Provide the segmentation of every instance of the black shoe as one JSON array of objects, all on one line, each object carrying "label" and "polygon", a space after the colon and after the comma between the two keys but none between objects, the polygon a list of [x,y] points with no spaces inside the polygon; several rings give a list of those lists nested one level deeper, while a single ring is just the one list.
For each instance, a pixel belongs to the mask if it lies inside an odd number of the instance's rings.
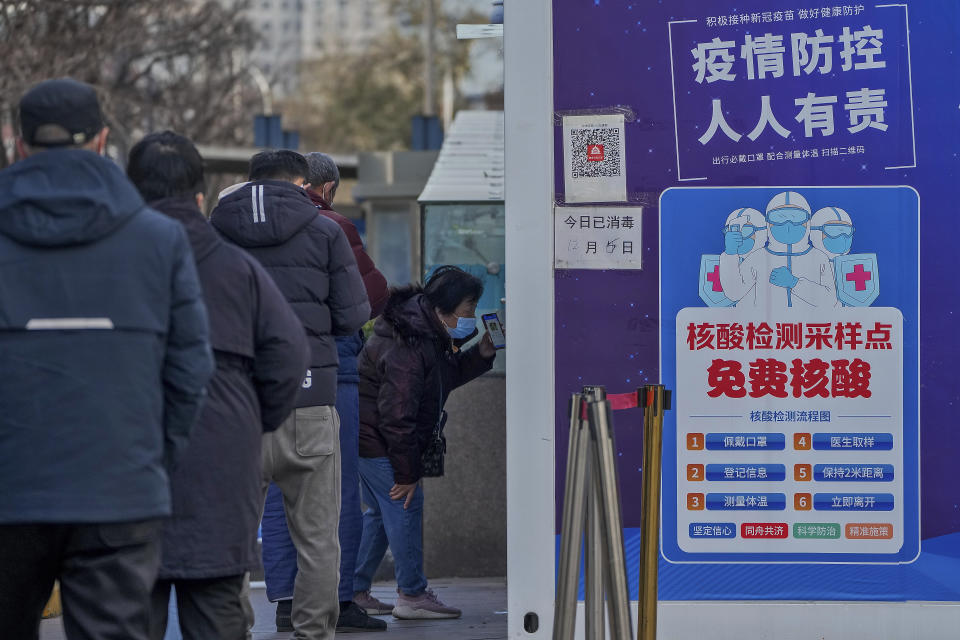
[{"label": "black shoe", "polygon": [[374,618],[370,616],[360,607],[352,601],[345,609],[341,611],[336,628],[337,633],[365,632],[374,631],[387,631],[387,625],[385,621]]},{"label": "black shoe", "polygon": [[277,602],[276,612],[276,616],[275,620],[276,624],[277,632],[290,632],[294,630],[292,623],[292,600],[282,600]]}]

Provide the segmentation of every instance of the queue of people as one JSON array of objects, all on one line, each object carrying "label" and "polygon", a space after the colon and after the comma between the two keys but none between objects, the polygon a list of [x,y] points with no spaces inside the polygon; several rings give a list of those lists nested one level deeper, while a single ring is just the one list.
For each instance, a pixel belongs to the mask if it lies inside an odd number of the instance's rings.
[{"label": "queue of people", "polygon": [[[497,353],[488,334],[467,351],[460,348],[478,334],[473,317],[484,286],[456,266],[440,268],[426,283],[388,290],[350,221],[332,210],[340,175],[329,155],[267,150],[251,158],[248,181],[223,191],[208,220],[205,216],[203,160],[190,139],[168,131],[148,135],[130,151],[126,175],[104,155],[108,133],[94,89],[69,78],[35,85],[20,101],[20,161],[0,174],[0,453],[0,638],[37,638],[41,611],[56,580],[60,582],[67,638],[163,640],[171,589],[175,590],[180,630],[186,640],[243,640],[252,626],[247,576],[259,567],[256,532],[261,521],[267,596],[276,606],[276,628],[304,640],[332,639],[336,632],[386,630],[381,614],[420,620],[460,616],[430,590],[423,570],[421,477],[442,474],[443,406],[450,391],[489,370]],[[394,604],[370,596],[371,581],[388,547],[394,552],[398,593]],[[373,336],[365,344],[360,328],[375,317]]]}]

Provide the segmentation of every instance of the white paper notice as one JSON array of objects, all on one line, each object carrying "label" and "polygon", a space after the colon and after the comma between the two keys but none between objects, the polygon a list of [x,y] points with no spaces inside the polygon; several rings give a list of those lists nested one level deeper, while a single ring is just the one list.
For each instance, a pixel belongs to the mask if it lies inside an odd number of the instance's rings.
[{"label": "white paper notice", "polygon": [[569,203],[625,202],[626,198],[624,115],[563,116],[563,131],[565,191],[564,200]]},{"label": "white paper notice", "polygon": [[642,207],[555,207],[555,269],[641,269],[642,244],[641,239]]}]

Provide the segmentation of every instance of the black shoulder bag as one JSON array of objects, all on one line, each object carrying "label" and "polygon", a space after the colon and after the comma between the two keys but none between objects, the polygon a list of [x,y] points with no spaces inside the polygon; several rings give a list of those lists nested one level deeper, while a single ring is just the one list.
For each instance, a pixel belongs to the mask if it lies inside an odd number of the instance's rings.
[{"label": "black shoulder bag", "polygon": [[443,386],[441,377],[439,401],[439,414],[437,423],[432,432],[430,438],[421,455],[421,464],[424,477],[442,477],[444,473],[444,458],[446,451],[446,439],[443,432],[447,419],[447,414],[443,407]]}]

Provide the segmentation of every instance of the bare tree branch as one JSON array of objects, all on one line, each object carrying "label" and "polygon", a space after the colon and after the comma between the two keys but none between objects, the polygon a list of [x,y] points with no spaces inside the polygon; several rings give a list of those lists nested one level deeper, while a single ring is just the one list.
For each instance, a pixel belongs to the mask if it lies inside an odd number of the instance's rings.
[{"label": "bare tree branch", "polygon": [[213,0],[201,3],[191,0],[0,0],[0,110],[10,113],[28,87],[44,79],[70,76],[97,87],[114,142],[122,152],[151,129],[171,128],[204,144],[250,144],[252,118],[259,96],[246,71],[244,61],[257,37],[235,2],[228,8]]}]

